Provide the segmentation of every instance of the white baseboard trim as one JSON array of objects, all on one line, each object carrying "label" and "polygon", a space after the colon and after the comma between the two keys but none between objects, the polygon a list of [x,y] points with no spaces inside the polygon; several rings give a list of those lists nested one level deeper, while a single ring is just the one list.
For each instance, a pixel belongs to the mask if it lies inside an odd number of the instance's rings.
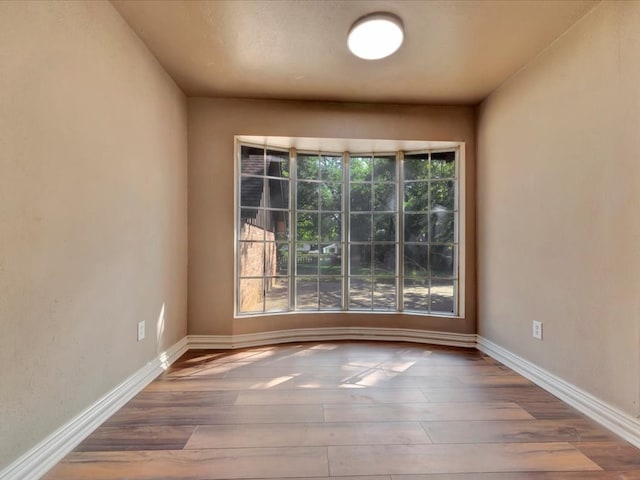
[{"label": "white baseboard trim", "polygon": [[356,327],[336,327],[332,328],[313,328],[285,330],[233,335],[188,335],[190,349],[230,349],[295,342],[345,340],[402,341],[471,348],[476,348],[476,335],[408,329]]},{"label": "white baseboard trim", "polygon": [[185,337],[139,370],[109,392],[13,462],[0,472],[0,478],[4,480],[33,480],[41,477],[61,460],[70,452],[86,437],[145,387],[172,363],[188,350],[187,336]]},{"label": "white baseboard trim", "polygon": [[611,431],[640,449],[640,420],[595,397],[589,393],[543,369],[490,341],[478,335],[477,340],[477,348],[520,374],[554,395]]}]

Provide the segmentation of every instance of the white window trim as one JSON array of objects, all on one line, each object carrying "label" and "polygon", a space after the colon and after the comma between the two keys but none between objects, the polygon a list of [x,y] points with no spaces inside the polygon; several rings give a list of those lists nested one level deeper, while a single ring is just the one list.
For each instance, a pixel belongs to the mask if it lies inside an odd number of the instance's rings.
[{"label": "white window trim", "polygon": [[[264,316],[276,316],[306,314],[349,314],[406,315],[458,319],[465,317],[466,268],[466,168],[465,142],[406,141],[286,137],[261,137],[241,135],[234,137],[234,290],[233,294],[234,310],[234,318],[240,319]],[[454,243],[457,247],[454,259],[454,267],[457,272],[457,280],[454,286],[454,309],[456,313],[409,311],[402,310],[402,281],[397,281],[397,310],[348,310],[348,298],[347,294],[349,273],[345,265],[343,272],[344,283],[343,302],[343,310],[295,310],[295,272],[292,264],[289,265],[289,310],[239,313],[239,258],[238,254],[240,217],[240,149],[241,145],[282,151],[290,150],[290,160],[297,152],[294,145],[311,143],[321,146],[360,144],[364,142],[371,142],[378,145],[396,145],[410,147],[393,152],[394,155],[405,153],[456,151],[456,180],[454,212],[458,215],[455,225]],[[323,148],[313,149],[306,148],[299,153],[337,155],[335,151]],[[397,245],[402,244],[403,212],[398,213]],[[351,156],[364,155],[378,155],[390,153],[390,149],[386,151],[365,152],[352,150],[348,152]],[[396,277],[402,279],[403,262],[399,255],[402,248],[396,248],[398,271]],[[347,230],[342,235],[343,251],[348,247],[348,217],[343,224]],[[290,203],[295,201],[293,175],[291,177],[289,195]],[[349,199],[346,190],[343,196],[343,215],[348,216],[344,204]],[[290,249],[295,248],[295,231],[291,231]],[[349,179],[344,177],[345,184],[349,184]],[[402,179],[398,177],[397,184],[402,183]],[[291,222],[295,221],[291,212]],[[400,196],[400,187],[396,193]]]}]

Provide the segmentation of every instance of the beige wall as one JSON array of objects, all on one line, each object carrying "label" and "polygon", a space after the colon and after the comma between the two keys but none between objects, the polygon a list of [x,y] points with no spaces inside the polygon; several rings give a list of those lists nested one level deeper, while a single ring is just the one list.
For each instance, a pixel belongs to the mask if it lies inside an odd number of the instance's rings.
[{"label": "beige wall", "polygon": [[[186,334],[186,184],[186,98],[108,2],[2,2],[0,11],[0,470]],[[146,319],[147,339],[136,343],[136,323]],[[164,305],[164,324],[158,328],[159,316]]]},{"label": "beige wall", "polygon": [[[372,105],[192,98],[188,100],[189,114],[189,334],[225,335],[304,327],[355,326],[416,328],[463,333],[475,333],[475,209],[474,202],[475,149],[473,108],[464,107],[376,106]],[[376,315],[357,313],[321,313],[268,316],[234,319],[234,135],[251,135],[339,138],[466,141],[466,254],[465,261],[466,273],[465,318],[457,319],[391,314]]]},{"label": "beige wall", "polygon": [[[480,107],[478,129],[478,220],[479,322],[481,335],[635,416],[640,414],[640,128],[640,2],[603,2],[537,59],[486,100]],[[532,340],[531,327],[533,319],[544,321],[544,341]]]}]

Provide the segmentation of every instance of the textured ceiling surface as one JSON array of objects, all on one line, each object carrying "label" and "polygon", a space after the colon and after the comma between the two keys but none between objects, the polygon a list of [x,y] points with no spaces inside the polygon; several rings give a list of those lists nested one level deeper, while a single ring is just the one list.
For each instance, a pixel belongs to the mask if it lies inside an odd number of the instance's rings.
[{"label": "textured ceiling surface", "polygon": [[[558,38],[596,4],[596,0],[454,0],[405,1],[263,0],[193,0],[187,1],[159,0],[111,0],[114,6],[187,95],[373,102],[451,104],[476,104]],[[406,35],[404,44],[395,55],[382,60],[366,61],[355,57],[347,50],[346,39],[349,27],[361,16],[376,11],[389,11],[403,19]]]}]

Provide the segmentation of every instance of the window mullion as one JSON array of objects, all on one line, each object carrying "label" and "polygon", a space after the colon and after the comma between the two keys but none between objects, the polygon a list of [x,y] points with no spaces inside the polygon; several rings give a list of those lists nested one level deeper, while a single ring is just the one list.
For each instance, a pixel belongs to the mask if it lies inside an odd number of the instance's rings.
[{"label": "window mullion", "polygon": [[375,189],[374,184],[375,156],[372,152],[371,157],[371,166],[370,189],[370,201],[371,209],[369,213],[370,217],[370,238],[369,242],[370,254],[370,262],[369,277],[371,281],[370,291],[371,309],[373,312],[374,308],[374,297],[375,283],[374,270],[375,248],[375,218],[374,214],[375,208],[375,197],[374,193]]},{"label": "window mullion", "polygon": [[296,310],[296,293],[297,285],[296,278],[297,250],[297,153],[295,148],[291,148],[289,152],[290,159],[289,172],[290,179],[289,184],[289,208],[291,217],[290,226],[291,224],[289,243],[289,310]]},{"label": "window mullion", "polygon": [[397,197],[396,201],[398,214],[396,238],[396,289],[397,293],[396,304],[397,311],[403,311],[404,303],[404,151],[398,151],[396,161]]},{"label": "window mullion", "polygon": [[427,261],[428,293],[427,313],[431,313],[432,276],[431,255],[432,247],[433,249],[431,238],[432,238],[431,225],[431,207],[432,185],[432,154],[430,151],[428,154],[427,194],[426,219],[428,227],[427,230],[428,235],[427,240],[428,249],[427,254]]},{"label": "window mullion", "polygon": [[267,162],[267,146],[265,145],[263,149],[263,176],[262,180],[263,184],[262,189],[263,194],[259,206],[259,215],[262,214],[262,256],[263,254],[262,263],[262,313],[266,312],[266,304],[267,290],[266,288],[267,276],[266,247],[267,249],[266,238],[267,222],[266,197],[268,194],[268,184],[267,175],[268,171]]},{"label": "window mullion", "polygon": [[322,204],[320,190],[321,186],[325,183],[322,177],[323,157],[320,152],[318,155],[318,172],[317,179],[318,181],[316,194],[317,208],[317,220],[318,224],[317,229],[317,257],[316,284],[317,299],[316,306],[316,310],[321,310],[321,293],[320,288],[321,280],[321,255],[322,235],[323,231],[322,226]]},{"label": "window mullion", "polygon": [[342,299],[342,310],[349,310],[350,257],[350,190],[349,186],[350,170],[350,156],[348,152],[343,152],[343,184],[342,207],[343,222],[342,229],[342,283],[343,290]]}]

